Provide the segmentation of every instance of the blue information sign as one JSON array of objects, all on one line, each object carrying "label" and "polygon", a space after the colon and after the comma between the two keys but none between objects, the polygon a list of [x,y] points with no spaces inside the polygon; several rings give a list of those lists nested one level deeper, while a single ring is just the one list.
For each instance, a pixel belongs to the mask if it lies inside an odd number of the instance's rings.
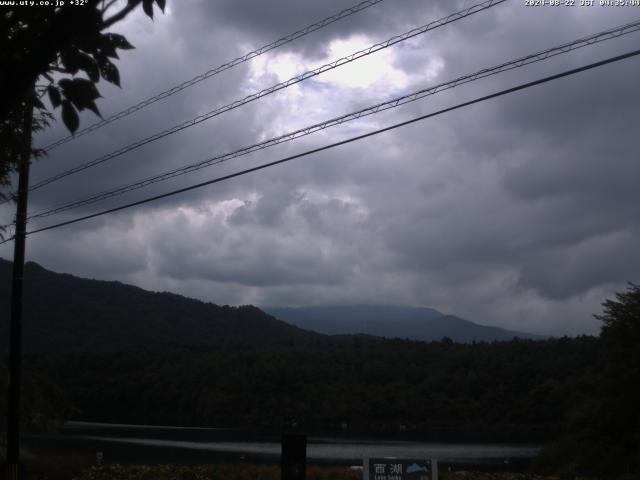
[{"label": "blue information sign", "polygon": [[369,458],[365,465],[365,480],[437,480],[437,468],[434,461],[430,460],[375,458]]}]

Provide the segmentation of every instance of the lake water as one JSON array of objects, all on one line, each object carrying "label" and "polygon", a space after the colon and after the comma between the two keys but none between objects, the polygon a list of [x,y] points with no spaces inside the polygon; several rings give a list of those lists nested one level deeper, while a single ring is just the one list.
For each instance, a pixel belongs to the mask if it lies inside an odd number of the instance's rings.
[{"label": "lake water", "polygon": [[[338,442],[331,439],[321,439],[311,437],[307,447],[307,457],[313,459],[330,459],[343,460],[368,457],[400,457],[435,458],[451,460],[494,458],[508,458],[531,457],[537,455],[538,447],[528,447],[505,445],[451,444],[405,442],[380,442],[363,444],[358,442],[351,443],[343,440]],[[75,438],[79,439],[110,443],[163,447],[167,447],[218,452],[228,452],[274,456],[279,456],[281,451],[280,443],[270,442],[195,442],[140,438],[129,438],[86,436]]]},{"label": "lake water", "polygon": [[[205,461],[209,458],[241,459],[252,458],[277,459],[281,452],[280,443],[272,438],[267,441],[255,440],[247,436],[247,441],[237,438],[243,434],[235,430],[157,426],[100,424],[96,423],[70,422],[59,435],[25,435],[22,440],[28,448],[39,450],[105,452],[105,458],[115,462],[127,463],[137,460],[156,463],[185,463]],[[307,456],[310,460],[352,462],[368,457],[436,458],[441,461],[482,463],[486,461],[493,463],[506,463],[533,458],[538,452],[540,447],[531,445],[448,443],[401,441],[323,437],[308,437]]]}]

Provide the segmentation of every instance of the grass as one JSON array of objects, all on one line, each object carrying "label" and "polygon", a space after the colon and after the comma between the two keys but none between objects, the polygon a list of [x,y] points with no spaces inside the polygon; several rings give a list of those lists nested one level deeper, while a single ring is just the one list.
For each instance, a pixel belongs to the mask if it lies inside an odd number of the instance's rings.
[{"label": "grass", "polygon": [[[188,466],[158,465],[154,466],[131,466],[111,465],[102,468],[94,467],[84,471],[73,480],[223,480],[280,480],[280,466],[272,465],[240,464],[216,464],[214,465]],[[347,467],[326,467],[308,466],[306,480],[361,480],[362,476],[361,471],[352,470]]]},{"label": "grass", "polygon": [[[111,464],[100,467],[96,466],[96,461],[94,456],[76,454],[72,455],[51,455],[25,458],[26,474],[23,480],[280,480],[280,466],[273,464],[239,463],[219,463],[206,465],[188,466],[164,465],[127,465]],[[484,473],[468,471],[446,472],[440,473],[440,480],[562,480],[558,477],[519,473]],[[308,465],[306,472],[306,480],[362,480],[362,471],[343,466],[337,467]]]},{"label": "grass", "polygon": [[[23,475],[19,478],[26,480],[69,480],[80,474],[82,471],[90,469],[95,462],[95,458],[91,456],[72,453],[73,454],[51,454],[44,456],[37,456],[24,452],[22,453]],[[3,479],[4,469],[0,474],[0,479]],[[3,467],[5,462],[2,462]]]},{"label": "grass", "polygon": [[[280,480],[280,467],[273,465],[238,464],[218,464],[216,465],[188,466],[173,466],[169,465],[149,466],[129,466],[111,465],[102,469],[94,467],[83,472],[81,476],[73,478],[76,480]],[[559,477],[554,477],[529,474],[504,473],[453,472],[441,475],[439,480],[560,480]],[[362,470],[353,470],[347,467],[330,467],[308,466],[306,480],[362,480]]]}]

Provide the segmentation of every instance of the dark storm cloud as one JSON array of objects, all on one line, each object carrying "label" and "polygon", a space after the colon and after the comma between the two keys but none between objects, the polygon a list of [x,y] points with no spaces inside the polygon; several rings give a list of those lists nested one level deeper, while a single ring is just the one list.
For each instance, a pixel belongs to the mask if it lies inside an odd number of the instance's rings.
[{"label": "dark storm cloud", "polygon": [[[177,214],[175,221],[151,228],[152,243],[151,248],[157,258],[156,267],[160,273],[177,279],[194,278],[222,282],[235,282],[251,286],[277,286],[291,284],[313,284],[328,285],[342,283],[351,275],[357,253],[346,236],[336,236],[332,230],[313,233],[316,228],[307,228],[310,221],[317,225],[325,217],[335,223],[347,223],[353,227],[353,206],[334,200],[322,202],[322,212],[309,213],[314,208],[301,192],[285,192],[280,195],[272,195],[239,204],[235,202],[220,209]],[[177,230],[198,240],[180,243],[173,241]],[[179,263],[171,259],[182,258]]]},{"label": "dark storm cloud", "polygon": [[[637,183],[640,173],[635,119],[639,97],[636,80],[637,59],[461,110],[267,170],[130,210],[30,237],[29,257],[59,271],[132,282],[147,288],[175,291],[220,303],[246,303],[290,305],[381,302],[431,306],[478,321],[543,333],[596,332],[597,326],[589,315],[598,311],[600,301],[638,274],[640,259],[634,247],[640,233]],[[525,8],[521,2],[512,1],[388,50],[366,75],[388,72],[369,84],[349,85],[345,78],[314,79],[157,142],[35,193],[31,205],[34,210],[184,165],[409,92],[624,23],[632,10],[600,8]],[[288,0],[265,2],[203,0],[170,5],[170,12],[150,24],[144,16],[132,17],[119,27],[137,47],[120,61],[123,90],[101,85],[105,116],[349,6],[343,2],[303,2]],[[328,61],[336,40],[377,42],[474,3],[466,0],[458,2],[386,1],[266,56],[263,64],[251,63],[214,77],[132,116],[57,149],[33,167],[35,181],[276,83],[289,67],[311,68]],[[194,183],[343,139],[524,82],[629,50],[637,41],[636,34],[438,94],[434,97],[182,177],[121,197],[34,223],[40,226]],[[65,134],[60,123],[38,139],[43,145]]]},{"label": "dark storm cloud", "polygon": [[[233,30],[242,31],[243,39],[257,46],[267,44],[288,34],[319,21],[359,2],[346,2],[342,0],[330,0],[322,2],[298,2],[287,0],[274,0],[267,2],[242,1],[225,0],[213,2],[205,0],[200,0],[187,12],[180,12],[202,27],[216,25],[233,26]],[[402,5],[395,2],[386,2],[339,21],[283,47],[285,51],[298,52],[315,60],[325,55],[329,41],[348,37],[357,34],[368,34],[375,41],[385,40],[384,35],[400,33],[407,25],[416,26],[416,21],[421,25],[447,14],[453,9],[457,9],[467,2],[460,0],[456,2],[437,1],[427,2],[420,0],[403,0]]]},{"label": "dark storm cloud", "polygon": [[615,231],[583,239],[578,243],[529,253],[527,269],[523,271],[522,285],[532,287],[548,297],[561,300],[587,291],[596,286],[608,283],[620,282],[620,278],[634,278],[640,267],[640,255],[636,246],[639,232],[637,228]]}]

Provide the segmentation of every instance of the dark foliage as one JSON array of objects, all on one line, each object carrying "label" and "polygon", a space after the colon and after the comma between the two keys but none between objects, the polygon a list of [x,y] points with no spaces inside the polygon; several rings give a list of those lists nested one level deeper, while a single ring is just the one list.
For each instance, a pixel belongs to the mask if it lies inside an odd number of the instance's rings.
[{"label": "dark foliage", "polygon": [[640,286],[631,283],[626,292],[617,293],[616,298],[603,302],[603,313],[595,317],[603,322],[601,331],[599,356],[584,359],[595,367],[592,378],[584,375],[589,388],[571,409],[566,420],[566,430],[562,438],[545,449],[540,458],[540,465],[573,476],[586,473],[603,477],[639,473],[640,467]]},{"label": "dark foliage", "polygon": [[[71,275],[51,272],[30,261],[25,267],[24,350],[29,352],[64,351],[71,349],[104,349],[128,345],[144,345],[170,342],[186,344],[215,344],[230,342],[251,344],[298,341],[323,337],[282,322],[251,306],[237,307],[220,306],[168,293],[155,293],[121,283],[82,279]],[[9,314],[11,263],[0,259],[0,313]],[[0,322],[0,351],[6,351],[8,334],[6,322]]]},{"label": "dark foliage", "polygon": [[[21,386],[21,429],[26,432],[40,432],[52,430],[76,413],[65,392],[46,375],[27,368]],[[0,393],[0,449],[0,459],[4,457],[5,451],[6,428],[7,392],[6,388],[1,388]],[[0,384],[4,386],[8,384],[8,371],[5,364],[0,361]]]},{"label": "dark foliage", "polygon": [[36,362],[65,387],[82,412],[79,418],[96,421],[133,423],[284,428],[292,419],[305,431],[339,430],[345,422],[350,432],[411,436],[425,439],[444,440],[541,441],[556,437],[573,406],[589,394],[589,359],[599,355],[599,343],[594,337],[540,341],[520,341],[468,344],[372,339],[342,337],[332,343],[240,346],[153,346],[121,349],[115,352],[58,354],[39,358]]},{"label": "dark foliage", "polygon": [[[437,342],[389,340],[368,336],[325,336],[294,328],[253,307],[221,307],[166,293],[153,293],[115,282],[102,282],[53,273],[31,262],[26,268],[26,345],[33,353],[26,362],[35,376],[62,387],[78,411],[74,418],[104,422],[246,427],[280,431],[295,423],[304,432],[338,432],[346,426],[346,434],[398,435],[426,440],[511,441],[553,441],[540,455],[538,468],[554,474],[610,476],[638,472],[640,383],[639,336],[640,287],[632,284],[628,291],[604,303],[602,337],[588,337],[461,344],[445,338]],[[0,306],[7,310],[10,263],[0,260]]]},{"label": "dark foliage", "polygon": [[125,4],[111,1],[87,0],[85,5],[78,7],[68,5],[57,7],[4,7],[0,13],[0,96],[0,188],[8,184],[9,174],[15,169],[20,151],[24,148],[25,140],[22,127],[25,111],[34,107],[37,113],[36,118],[37,125],[42,126],[50,117],[41,99],[46,95],[54,109],[60,107],[64,123],[71,132],[75,132],[79,125],[78,112],[88,109],[99,115],[96,101],[100,96],[96,85],[101,78],[116,85],[120,84],[118,71],[112,60],[118,58],[118,50],[134,48],[122,35],[103,32],[125,17],[142,3],[145,13],[152,18],[154,2],[164,11],[165,0],[130,0]]},{"label": "dark foliage", "polygon": [[583,433],[583,437],[600,447],[604,445],[616,445],[616,455],[611,455],[610,462],[619,472],[640,472],[640,285],[630,283],[627,292],[616,293],[616,298],[603,302],[603,314],[595,316],[603,323],[601,333],[604,355],[604,379],[602,387],[600,404],[594,409],[598,419],[592,428]]}]

